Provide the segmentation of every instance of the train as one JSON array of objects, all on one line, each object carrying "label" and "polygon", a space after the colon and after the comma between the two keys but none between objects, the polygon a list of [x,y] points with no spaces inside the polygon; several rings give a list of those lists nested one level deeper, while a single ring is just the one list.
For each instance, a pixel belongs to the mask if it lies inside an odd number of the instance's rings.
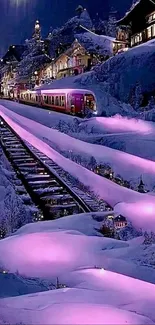
[{"label": "train", "polygon": [[86,116],[90,112],[95,115],[97,115],[97,105],[95,95],[93,92],[85,89],[37,89],[35,90],[21,90],[17,92],[13,96],[16,101],[16,98],[19,102],[33,105],[42,107],[69,114],[76,115]]}]

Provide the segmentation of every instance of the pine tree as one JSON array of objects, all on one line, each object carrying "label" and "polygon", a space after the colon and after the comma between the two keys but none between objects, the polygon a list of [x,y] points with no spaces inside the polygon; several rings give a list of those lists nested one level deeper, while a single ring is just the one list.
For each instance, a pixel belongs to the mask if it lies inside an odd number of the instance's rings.
[{"label": "pine tree", "polygon": [[89,163],[88,164],[88,168],[94,171],[97,166],[97,162],[95,158],[92,156],[90,159]]},{"label": "pine tree", "polygon": [[89,30],[92,30],[93,28],[93,24],[89,14],[87,10],[88,9],[84,9],[81,14],[79,18],[80,25],[81,25]]},{"label": "pine tree", "polygon": [[155,233],[153,232],[149,232],[145,231],[144,234],[144,240],[143,244],[146,245],[148,245],[155,244]]},{"label": "pine tree", "polygon": [[117,27],[115,26],[117,26],[116,22],[117,24],[117,20],[116,18],[117,12],[112,8],[109,14],[109,16],[107,24],[107,29],[106,33],[107,35],[112,37],[116,37],[116,31]]},{"label": "pine tree", "polygon": [[131,88],[129,101],[133,108],[137,110],[138,109],[139,109],[142,103],[143,99],[143,95],[141,85],[138,81],[135,86],[136,87],[133,87]]},{"label": "pine tree", "polygon": [[155,108],[155,100],[154,96],[151,96],[150,101],[149,99],[148,107],[147,105],[148,110],[151,110]]}]

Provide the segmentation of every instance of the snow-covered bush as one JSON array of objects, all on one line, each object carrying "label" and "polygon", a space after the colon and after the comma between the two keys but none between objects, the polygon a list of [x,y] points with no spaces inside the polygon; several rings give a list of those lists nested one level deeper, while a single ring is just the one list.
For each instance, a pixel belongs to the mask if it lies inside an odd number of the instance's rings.
[{"label": "snow-covered bush", "polygon": [[135,229],[133,225],[131,225],[133,224],[128,222],[128,225],[125,227],[119,230],[119,236],[121,240],[127,241],[132,239],[138,237],[142,236],[142,231],[140,228],[139,230]]},{"label": "snow-covered bush", "polygon": [[153,232],[149,232],[145,231],[144,234],[144,240],[143,244],[146,245],[148,245],[155,244],[155,233]]},{"label": "snow-covered bush", "polygon": [[3,155],[0,161],[0,238],[2,238],[9,234],[13,232],[18,228],[27,223],[32,222],[32,217],[30,212],[26,207],[23,202],[21,197],[16,193],[15,185],[15,175],[12,171],[11,167],[7,162]]}]

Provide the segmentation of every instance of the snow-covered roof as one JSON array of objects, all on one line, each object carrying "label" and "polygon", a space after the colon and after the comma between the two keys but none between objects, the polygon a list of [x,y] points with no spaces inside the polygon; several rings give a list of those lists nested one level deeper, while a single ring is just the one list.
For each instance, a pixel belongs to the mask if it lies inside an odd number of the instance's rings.
[{"label": "snow-covered roof", "polygon": [[121,19],[116,22],[119,23],[125,19],[126,17],[127,19],[127,16],[138,6],[136,5],[140,5],[138,4],[143,0],[137,0],[135,3],[134,2],[130,8]]},{"label": "snow-covered roof", "polygon": [[104,35],[98,35],[93,32],[90,31],[85,28],[81,27],[87,31],[85,33],[77,34],[76,33],[76,37],[81,46],[82,46],[90,53],[92,53],[102,55],[111,55],[113,51],[113,43],[115,40],[115,38]]},{"label": "snow-covered roof", "polygon": [[[124,19],[128,18],[128,17],[137,7],[138,6],[144,1],[142,0],[136,0],[138,1],[134,1],[132,4],[132,5],[129,10],[125,13],[124,17],[123,17],[119,20],[117,22],[119,25],[123,20],[124,22]],[[155,5],[155,1],[153,0],[148,0],[146,1],[150,2]]]},{"label": "snow-covered roof", "polygon": [[41,86],[43,87],[38,88],[38,91],[41,90],[41,93],[44,94],[48,94],[61,93],[59,94],[65,93],[65,94],[78,92],[79,94],[88,93],[93,95],[95,94],[91,91],[87,89],[69,89],[71,88],[65,89],[54,89],[53,90],[52,85],[51,83],[51,89],[49,88],[50,84],[49,86],[48,84],[48,89],[45,89],[43,88],[47,86],[45,85]]},{"label": "snow-covered roof", "polygon": [[121,215],[118,215],[118,216],[114,218],[114,222],[121,222],[119,221],[123,222],[126,222],[127,221],[125,217]]}]

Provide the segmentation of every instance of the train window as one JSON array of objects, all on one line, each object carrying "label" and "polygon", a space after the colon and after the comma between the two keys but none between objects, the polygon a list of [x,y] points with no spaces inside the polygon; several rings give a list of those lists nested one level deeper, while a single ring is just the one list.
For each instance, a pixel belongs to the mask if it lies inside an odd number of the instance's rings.
[{"label": "train window", "polygon": [[58,96],[56,96],[55,100],[55,104],[56,106],[60,106],[60,97]]},{"label": "train window", "polygon": [[49,96],[48,99],[48,104],[51,105],[51,96]]},{"label": "train window", "polygon": [[38,102],[38,96],[36,96],[36,102]]},{"label": "train window", "polygon": [[44,96],[44,101],[47,105],[48,103],[48,96]]},{"label": "train window", "polygon": [[52,96],[52,105],[54,105],[54,96]]},{"label": "train window", "polygon": [[65,104],[65,96],[62,96],[61,99],[61,106],[63,106],[64,108]]},{"label": "train window", "polygon": [[32,97],[32,96],[30,93],[30,101]]}]

